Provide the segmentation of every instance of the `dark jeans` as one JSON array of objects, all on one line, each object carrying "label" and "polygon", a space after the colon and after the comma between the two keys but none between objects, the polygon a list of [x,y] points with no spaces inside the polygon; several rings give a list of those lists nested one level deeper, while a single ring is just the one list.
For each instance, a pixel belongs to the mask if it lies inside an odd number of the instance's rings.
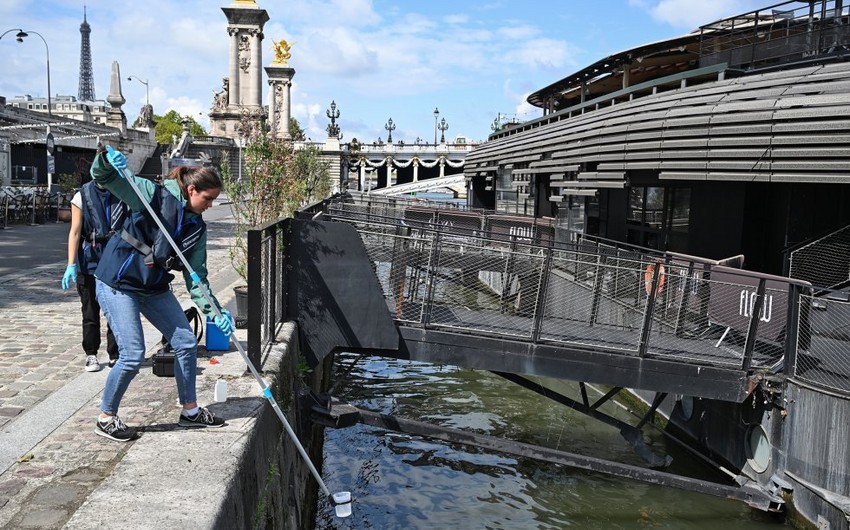
[{"label": "dark jeans", "polygon": [[[82,323],[83,335],[82,346],[86,355],[96,355],[101,343],[101,309],[96,297],[96,278],[92,275],[78,273],[76,278],[77,290],[80,297],[82,310]],[[119,356],[119,350],[111,329],[107,323],[107,352],[110,360],[117,360]]]}]

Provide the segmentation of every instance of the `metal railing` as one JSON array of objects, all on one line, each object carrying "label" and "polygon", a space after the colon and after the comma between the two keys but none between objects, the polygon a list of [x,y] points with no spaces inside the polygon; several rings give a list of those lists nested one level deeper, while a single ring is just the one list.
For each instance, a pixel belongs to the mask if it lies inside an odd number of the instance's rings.
[{"label": "metal railing", "polygon": [[845,48],[850,42],[850,19],[847,6],[836,0],[815,1],[788,1],[702,26],[700,30],[700,65],[704,66],[726,62],[730,68],[754,69],[833,56],[839,57],[846,52]]},{"label": "metal railing", "polygon": [[[361,198],[326,201],[323,218],[353,223],[360,233],[391,313],[398,323],[466,333],[608,351],[621,354],[737,369],[793,373],[798,348],[808,349],[811,337],[807,310],[801,313],[801,296],[812,294],[807,282],[735,269],[711,260],[620,245],[595,238],[582,238],[576,243],[557,242],[552,226],[538,219],[487,214],[465,218],[466,222],[445,223],[444,212],[397,200],[392,208],[377,209]],[[798,342],[800,328],[807,332]]]},{"label": "metal railing", "polygon": [[285,270],[284,241],[285,220],[278,220],[247,231],[248,326],[248,353],[250,361],[260,367],[263,354],[274,341],[279,327],[286,319],[286,283],[284,279]]},{"label": "metal railing", "polygon": [[850,226],[846,226],[814,240],[787,250],[788,276],[805,280],[819,288],[833,289],[850,284]]},{"label": "metal railing", "polygon": [[[549,225],[526,218],[488,213],[458,218],[466,221],[447,223],[443,215],[473,213],[434,207],[430,209],[409,200],[340,195],[301,210],[298,216],[350,223],[358,229],[390,313],[398,324],[487,337],[497,337],[644,358],[754,372],[777,373],[835,392],[850,393],[850,295],[836,292],[828,297],[814,297],[811,283],[801,280],[757,273],[727,266],[720,262],[681,254],[658,252],[584,235],[575,242],[560,242]],[[272,340],[275,325],[284,318],[285,267],[271,256],[282,248],[280,223],[257,230],[249,247],[261,250],[258,268],[248,276],[263,278],[254,295],[254,314],[262,314],[261,325],[249,326],[249,340]]]},{"label": "metal railing", "polygon": [[810,308],[808,319],[811,324],[801,331],[801,340],[809,344],[807,351],[802,351],[797,360],[796,379],[835,391],[845,393],[850,391],[850,295],[846,292],[833,291],[818,297],[804,296],[800,307]]}]

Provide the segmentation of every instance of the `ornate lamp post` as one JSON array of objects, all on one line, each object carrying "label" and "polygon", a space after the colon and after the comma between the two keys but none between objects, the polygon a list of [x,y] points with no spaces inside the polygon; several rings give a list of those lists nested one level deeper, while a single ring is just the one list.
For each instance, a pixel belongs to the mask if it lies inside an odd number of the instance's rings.
[{"label": "ornate lamp post", "polygon": [[391,144],[392,142],[392,133],[396,128],[396,127],[393,122],[392,118],[389,118],[387,123],[385,124],[385,128],[388,132],[388,138],[387,143]]},{"label": "ornate lamp post", "polygon": [[126,80],[130,81],[134,79],[141,83],[145,86],[146,92],[146,106],[150,105],[149,104],[149,95],[148,82],[147,80],[143,80],[138,77],[134,75],[130,75]]},{"label": "ornate lamp post", "polygon": [[437,138],[438,118],[440,113],[439,112],[438,108],[435,107],[434,113],[433,111],[435,121],[434,132],[434,144],[436,147],[437,143]]},{"label": "ornate lamp post", "polygon": [[326,115],[331,121],[326,129],[330,138],[336,137],[341,139],[340,128],[336,123],[336,121],[340,116],[340,112],[337,108],[335,101],[333,99],[329,109],[326,110]]},{"label": "ornate lamp post", "polygon": [[445,118],[442,118],[439,127],[438,127],[441,132],[440,144],[444,144],[445,142],[445,137],[444,133],[449,127],[448,123],[446,122]]},{"label": "ornate lamp post", "polygon": [[13,31],[17,31],[16,38],[17,42],[22,43],[24,38],[28,37],[30,33],[37,35],[41,39],[45,46],[46,52],[47,82],[48,115],[52,117],[51,91],[50,76],[49,47],[41,34],[35,31],[26,32],[19,28],[14,28],[6,31],[0,36],[0,40],[7,34]]}]

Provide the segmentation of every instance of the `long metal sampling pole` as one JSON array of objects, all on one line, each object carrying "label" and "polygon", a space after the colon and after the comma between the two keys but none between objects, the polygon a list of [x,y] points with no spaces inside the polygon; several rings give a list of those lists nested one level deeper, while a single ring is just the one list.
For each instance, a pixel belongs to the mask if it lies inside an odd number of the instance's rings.
[{"label": "long metal sampling pole", "polygon": [[[282,423],[286,431],[323,491],[333,504],[337,503],[301,444],[268,387],[249,358],[245,350],[233,332],[228,336],[240,353],[243,359],[262,390],[263,395],[269,402]],[[156,223],[158,227],[169,243],[195,283],[200,289],[204,297],[211,306],[217,317],[224,317],[214,302],[206,287],[202,282],[164,226],[158,215],[144,197],[135,181],[135,177],[126,169],[116,167],[116,169],[131,186],[138,197]],[[106,146],[107,151],[111,153],[114,149],[110,146]]]}]

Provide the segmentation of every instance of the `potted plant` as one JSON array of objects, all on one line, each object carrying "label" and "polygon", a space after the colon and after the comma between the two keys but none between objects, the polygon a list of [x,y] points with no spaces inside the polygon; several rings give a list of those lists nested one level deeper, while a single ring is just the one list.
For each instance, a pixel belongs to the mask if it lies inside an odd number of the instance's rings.
[{"label": "potted plant", "polygon": [[62,173],[58,175],[59,193],[57,204],[57,222],[71,222],[71,210],[70,212],[71,200],[76,190],[80,187],[81,179],[79,175],[68,173]]},{"label": "potted plant", "polygon": [[[245,135],[248,141],[242,151],[243,157],[241,175],[234,175],[230,168],[228,157],[223,157],[221,168],[224,191],[230,201],[235,222],[234,243],[230,250],[231,263],[238,274],[247,281],[247,233],[249,229],[292,215],[294,210],[309,200],[327,193],[330,187],[328,183],[329,164],[320,160],[320,150],[315,147],[296,149],[293,143],[249,126],[244,129],[257,132]],[[245,327],[247,320],[247,285],[235,287],[237,304],[236,327]]]}]

